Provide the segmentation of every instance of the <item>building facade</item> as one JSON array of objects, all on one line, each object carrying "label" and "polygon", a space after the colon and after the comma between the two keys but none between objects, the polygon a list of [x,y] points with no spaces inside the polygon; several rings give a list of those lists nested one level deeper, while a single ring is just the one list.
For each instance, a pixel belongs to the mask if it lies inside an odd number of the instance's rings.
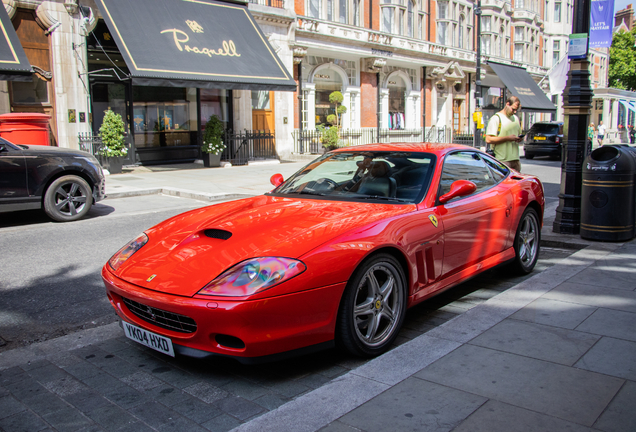
[{"label": "building facade", "polygon": [[[345,145],[371,141],[446,141],[475,132],[474,112],[481,108],[487,115],[501,108],[504,98],[516,92],[490,65],[510,66],[530,76],[545,97],[554,103],[553,108],[523,106],[524,126],[540,120],[562,119],[562,95],[550,93],[547,75],[567,54],[567,43],[571,28],[573,0],[482,0],[480,14],[476,14],[476,2],[461,0],[256,0],[247,7],[271,51],[296,84],[283,90],[267,85],[178,85],[169,80],[153,85],[139,85],[111,22],[105,20],[97,0],[2,0],[34,71],[34,80],[29,85],[0,80],[0,112],[35,111],[50,114],[54,145],[78,148],[78,133],[97,133],[105,109],[110,108],[124,117],[138,158],[144,164],[197,158],[201,131],[209,115],[218,115],[233,131],[269,130],[275,137],[277,155],[283,158],[317,149],[302,141],[321,125],[330,126],[327,118],[337,108],[328,99],[332,92],[341,91],[346,110],[339,120]],[[608,50],[590,50],[592,87],[600,89],[607,87]],[[476,48],[480,49],[481,94],[476,96]],[[603,110],[610,102],[595,102],[593,117]]]}]

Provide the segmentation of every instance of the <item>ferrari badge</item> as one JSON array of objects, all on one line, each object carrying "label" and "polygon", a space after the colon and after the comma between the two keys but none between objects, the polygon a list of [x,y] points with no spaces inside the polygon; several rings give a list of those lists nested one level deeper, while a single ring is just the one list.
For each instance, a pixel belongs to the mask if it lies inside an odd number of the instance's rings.
[{"label": "ferrari badge", "polygon": [[157,275],[155,274],[151,275],[146,281],[149,282],[153,280]]},{"label": "ferrari badge", "polygon": [[436,227],[438,226],[438,221],[435,215],[429,215],[429,218],[432,224]]}]

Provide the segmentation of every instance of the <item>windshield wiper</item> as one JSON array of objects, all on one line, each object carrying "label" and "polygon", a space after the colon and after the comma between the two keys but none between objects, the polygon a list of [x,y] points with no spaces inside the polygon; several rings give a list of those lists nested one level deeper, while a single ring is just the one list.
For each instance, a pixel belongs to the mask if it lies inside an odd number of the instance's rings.
[{"label": "windshield wiper", "polygon": [[391,201],[406,202],[411,203],[411,201],[406,199],[394,197],[381,196],[377,195],[356,195],[356,198],[363,199],[373,199]]}]

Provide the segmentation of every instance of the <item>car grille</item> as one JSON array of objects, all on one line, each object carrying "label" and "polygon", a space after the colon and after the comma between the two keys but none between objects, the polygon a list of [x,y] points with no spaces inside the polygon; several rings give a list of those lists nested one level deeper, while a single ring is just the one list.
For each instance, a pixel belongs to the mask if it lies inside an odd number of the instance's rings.
[{"label": "car grille", "polygon": [[129,299],[121,297],[128,309],[135,315],[145,321],[153,324],[159,327],[183,333],[194,333],[197,328],[196,322],[191,318],[184,315],[177,314],[166,311],[145,305]]}]

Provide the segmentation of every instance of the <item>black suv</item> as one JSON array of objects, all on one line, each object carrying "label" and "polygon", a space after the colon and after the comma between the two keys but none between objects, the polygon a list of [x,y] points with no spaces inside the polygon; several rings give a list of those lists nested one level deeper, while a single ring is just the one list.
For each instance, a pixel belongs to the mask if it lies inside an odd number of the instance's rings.
[{"label": "black suv", "polygon": [[0,213],[13,211],[43,208],[47,215],[57,221],[63,222],[76,220],[86,215],[93,203],[105,198],[105,180],[101,166],[95,157],[83,151],[38,145],[14,145],[0,137]]},{"label": "black suv", "polygon": [[524,144],[525,159],[532,159],[536,156],[549,156],[560,161],[562,153],[563,133],[563,122],[536,122],[525,135]]}]

